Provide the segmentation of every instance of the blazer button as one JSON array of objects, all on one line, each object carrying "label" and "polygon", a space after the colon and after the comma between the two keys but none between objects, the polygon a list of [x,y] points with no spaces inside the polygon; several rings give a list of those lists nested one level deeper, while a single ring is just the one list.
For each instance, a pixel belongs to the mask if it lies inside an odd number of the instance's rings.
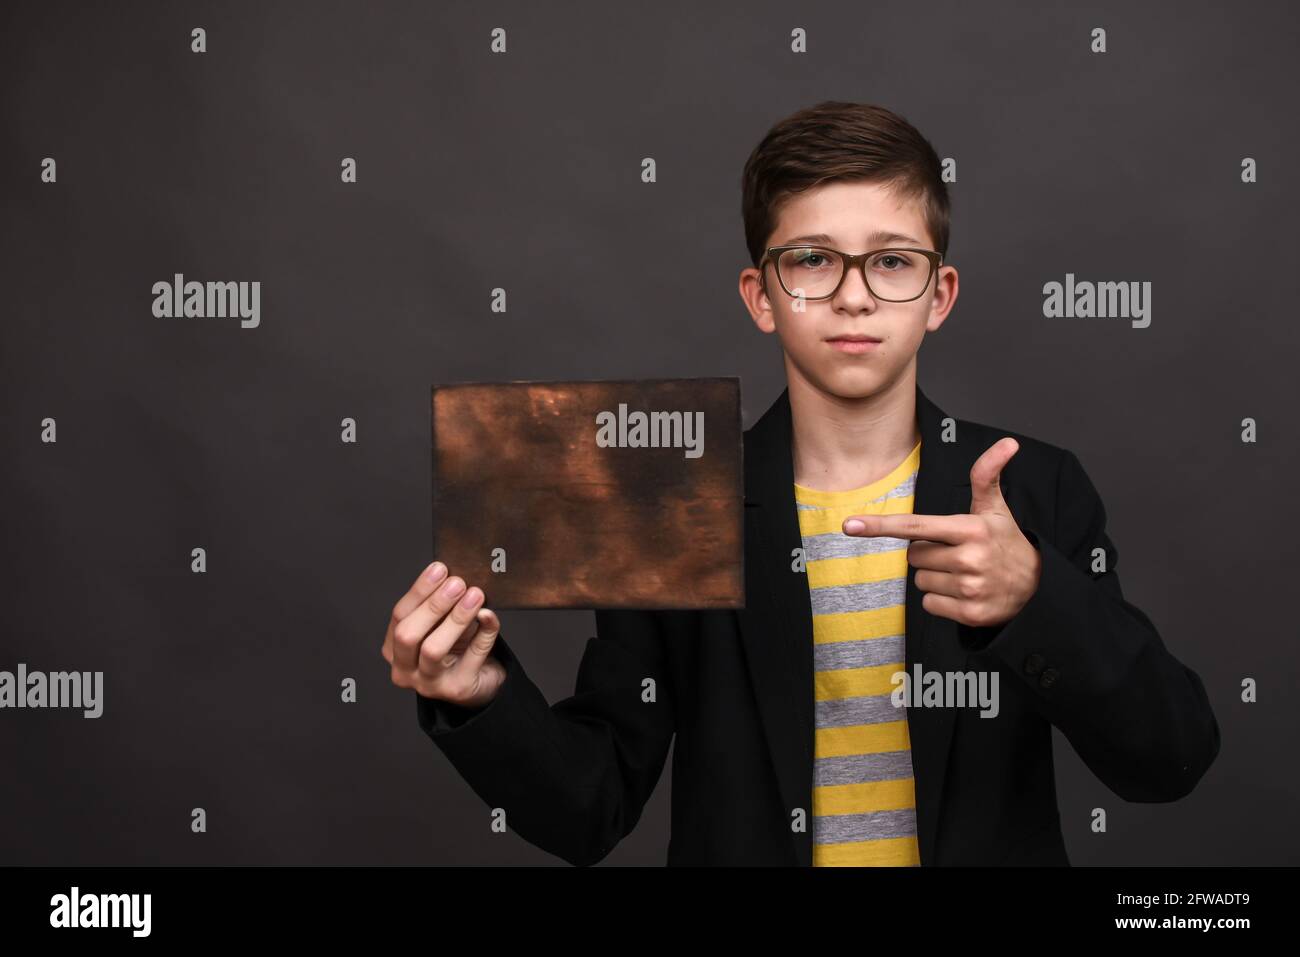
[{"label": "blazer button", "polygon": [[1056,682],[1059,676],[1059,672],[1056,668],[1048,668],[1044,669],[1039,677],[1039,683],[1042,688],[1051,688]]},{"label": "blazer button", "polygon": [[1041,654],[1035,653],[1031,653],[1026,657],[1023,667],[1025,673],[1030,676],[1038,676],[1043,670],[1046,663],[1044,658]]}]

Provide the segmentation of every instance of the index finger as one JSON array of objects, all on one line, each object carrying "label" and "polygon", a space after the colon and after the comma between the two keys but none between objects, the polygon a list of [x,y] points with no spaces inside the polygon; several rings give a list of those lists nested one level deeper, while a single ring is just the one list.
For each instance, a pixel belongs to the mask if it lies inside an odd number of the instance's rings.
[{"label": "index finger", "polygon": [[388,629],[390,637],[394,624],[407,617],[426,600],[446,577],[448,572],[447,566],[435,560],[421,572],[406,594],[400,599],[393,610]]},{"label": "index finger", "polygon": [[922,540],[958,544],[969,539],[972,532],[971,520],[977,518],[968,514],[948,515],[897,514],[893,515],[865,515],[849,516],[842,525],[845,534],[861,537],[892,537],[910,540]]}]

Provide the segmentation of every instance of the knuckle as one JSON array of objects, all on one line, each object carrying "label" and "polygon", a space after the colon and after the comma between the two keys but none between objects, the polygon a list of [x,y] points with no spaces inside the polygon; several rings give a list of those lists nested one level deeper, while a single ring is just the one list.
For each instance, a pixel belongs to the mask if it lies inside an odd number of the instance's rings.
[{"label": "knuckle", "polygon": [[412,673],[411,680],[412,687],[425,697],[437,699],[441,699],[436,676],[431,676],[417,671]]},{"label": "knuckle", "polygon": [[461,678],[454,680],[451,684],[452,692],[455,696],[457,701],[463,701],[469,698],[472,694],[476,683],[476,678]]},{"label": "knuckle", "polygon": [[437,695],[440,699],[454,703],[458,703],[463,696],[460,687],[459,681],[448,676],[445,672],[436,679],[431,679],[431,684],[437,689]]},{"label": "knuckle", "polygon": [[436,674],[442,667],[441,663],[446,656],[438,653],[434,647],[430,644],[426,642],[426,646],[421,649],[419,656],[419,670],[425,674]]}]

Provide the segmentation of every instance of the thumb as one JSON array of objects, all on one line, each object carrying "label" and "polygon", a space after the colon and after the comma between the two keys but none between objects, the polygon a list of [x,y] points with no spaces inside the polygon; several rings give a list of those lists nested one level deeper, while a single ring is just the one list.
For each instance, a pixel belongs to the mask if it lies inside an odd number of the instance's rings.
[{"label": "thumb", "polygon": [[1001,473],[1006,464],[1019,450],[1018,442],[1013,438],[1005,436],[984,452],[973,465],[970,473],[972,494],[970,514],[993,513],[1011,514],[1001,493]]}]

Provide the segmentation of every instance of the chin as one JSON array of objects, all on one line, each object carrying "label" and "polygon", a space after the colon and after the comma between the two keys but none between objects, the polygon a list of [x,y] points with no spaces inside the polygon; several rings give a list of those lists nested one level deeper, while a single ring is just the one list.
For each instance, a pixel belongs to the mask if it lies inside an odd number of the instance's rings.
[{"label": "chin", "polygon": [[786,352],[787,375],[801,378],[825,394],[848,401],[867,398],[882,392],[897,374],[899,370],[874,362],[867,363],[831,362],[817,361],[825,357],[807,357],[807,361]]},{"label": "chin", "polygon": [[867,374],[857,373],[850,375],[839,374],[825,377],[821,383],[823,390],[832,395],[845,400],[855,400],[867,398],[881,391],[886,380],[876,374]]}]

